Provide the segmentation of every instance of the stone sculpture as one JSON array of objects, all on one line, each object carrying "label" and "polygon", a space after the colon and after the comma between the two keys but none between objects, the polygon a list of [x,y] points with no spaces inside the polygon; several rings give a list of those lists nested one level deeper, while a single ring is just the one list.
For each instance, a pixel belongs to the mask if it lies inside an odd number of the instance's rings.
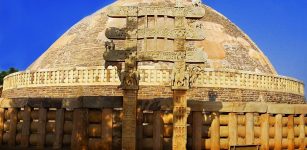
[{"label": "stone sculpture", "polygon": [[125,89],[138,89],[139,82],[140,76],[139,78],[139,73],[136,68],[137,63],[136,60],[136,52],[132,52],[128,58],[126,59],[125,60],[125,70],[123,74],[122,85],[124,90]]},{"label": "stone sculpture", "polygon": [[114,50],[115,50],[115,45],[113,41],[114,40],[109,40],[111,41],[106,41],[105,44],[105,48],[107,52]]},{"label": "stone sculpture", "polygon": [[189,70],[188,69],[189,73],[189,87],[192,87],[193,85],[194,84],[201,73],[201,69],[202,70],[200,66],[193,66],[188,68]]},{"label": "stone sculpture", "polygon": [[201,6],[201,0],[192,0],[192,2],[193,6],[197,6],[197,7]]}]

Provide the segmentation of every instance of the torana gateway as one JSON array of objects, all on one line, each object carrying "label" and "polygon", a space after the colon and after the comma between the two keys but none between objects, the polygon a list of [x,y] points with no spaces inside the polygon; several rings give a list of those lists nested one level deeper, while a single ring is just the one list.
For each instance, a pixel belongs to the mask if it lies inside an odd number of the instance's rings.
[{"label": "torana gateway", "polygon": [[14,148],[96,149],[131,150],[139,149],[208,150],[216,150],[233,148],[260,149],[267,150],[296,149],[305,150],[307,143],[307,108],[304,95],[304,84],[295,79],[278,75],[268,59],[250,38],[235,25],[219,13],[195,0],[117,0],[116,2],[83,19],[64,34],[40,57],[24,71],[12,74],[5,78],[0,106],[0,142],[2,146]]}]

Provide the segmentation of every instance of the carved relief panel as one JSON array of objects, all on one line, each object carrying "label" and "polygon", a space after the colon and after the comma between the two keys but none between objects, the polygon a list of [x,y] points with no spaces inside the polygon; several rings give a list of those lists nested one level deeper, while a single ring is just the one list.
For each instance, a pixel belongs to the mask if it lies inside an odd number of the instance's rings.
[{"label": "carved relief panel", "polygon": [[[113,7],[109,9],[109,17],[113,17],[113,19],[124,18],[128,18],[126,28],[122,27],[120,28],[116,27],[116,23],[113,22],[111,27],[107,29],[106,34],[107,38],[112,39],[126,39],[137,38],[139,42],[137,43],[142,43],[142,47],[137,50],[144,51],[142,50],[155,51],[174,51],[173,40],[179,37],[183,39],[190,40],[201,40],[205,39],[203,31],[199,29],[203,26],[199,25],[190,24],[191,20],[203,17],[205,13],[203,8],[197,7],[178,8],[170,7],[143,6],[122,6],[120,7]],[[134,18],[135,20],[131,22],[129,18]],[[161,48],[162,46],[167,48]]]},{"label": "carved relief panel", "polygon": [[144,61],[156,61],[173,62],[174,64],[172,86],[173,89],[189,89],[190,80],[190,76],[187,70],[187,63],[203,63],[207,60],[202,50],[193,48],[193,45],[188,46],[186,45],[187,41],[195,41],[205,39],[201,24],[196,21],[204,16],[204,9],[200,7],[187,6],[167,7],[145,6],[122,6],[120,7],[113,7],[109,9],[109,17],[115,20],[124,18],[126,21],[125,28],[122,23],[117,26],[115,24],[106,30],[106,37],[115,41],[111,42],[115,43],[119,41],[124,41],[125,49],[119,49],[121,46],[116,46],[112,50],[112,54],[106,54],[105,57],[106,61],[110,61],[125,62],[127,68],[132,53],[134,54],[133,59],[135,62],[133,67],[130,67],[130,70],[125,69],[123,73],[124,75],[122,83],[124,88],[127,87],[135,89],[135,86],[128,84],[136,84],[139,82],[130,80],[130,76],[137,80],[137,62]]}]

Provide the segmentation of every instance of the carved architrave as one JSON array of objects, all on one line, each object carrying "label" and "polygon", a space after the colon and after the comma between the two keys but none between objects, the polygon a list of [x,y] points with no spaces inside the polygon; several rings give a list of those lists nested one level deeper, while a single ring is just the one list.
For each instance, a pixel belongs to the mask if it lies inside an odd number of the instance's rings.
[{"label": "carved architrave", "polygon": [[166,7],[146,6],[113,6],[115,7],[110,7],[108,10],[108,16],[111,17],[121,17],[134,16],[138,16],[138,17],[151,15],[162,16],[168,16],[172,17],[177,16],[184,16],[187,18],[202,18],[205,14],[205,9],[201,7],[194,7],[190,6],[182,8],[183,7],[176,7],[178,8],[170,7]]},{"label": "carved architrave", "polygon": [[143,52],[138,52],[138,61],[169,61],[171,62],[180,61],[185,59],[186,55],[184,51],[180,52],[175,52],[159,51],[141,51]]},{"label": "carved architrave", "polygon": [[203,53],[201,49],[196,49],[198,50],[186,51],[171,52],[165,51],[148,51],[138,52],[137,57],[137,61],[166,61],[175,62],[184,60],[185,61],[188,63],[203,63],[207,61],[207,56]]},{"label": "carved architrave", "polygon": [[111,17],[121,17],[136,16],[138,15],[138,7],[136,6],[114,6],[109,8],[108,9],[108,16]]},{"label": "carved architrave", "polygon": [[138,10],[138,16],[145,16],[150,15],[163,16],[161,15],[170,16],[174,16],[173,9],[175,8],[171,7],[164,7],[148,6],[142,6],[144,7],[139,7]]},{"label": "carved architrave", "polygon": [[[189,49],[186,51],[179,51],[175,52],[165,51],[141,51],[137,53],[136,61],[140,62],[141,61],[164,61],[175,62],[184,60],[188,63],[205,63],[207,60],[207,56],[203,53],[202,49]],[[114,50],[104,55],[104,59],[108,61],[115,62],[122,62],[134,51],[132,50]]]},{"label": "carved architrave", "polygon": [[136,38],[140,39],[147,38],[159,37],[163,38],[174,39],[179,36],[187,40],[204,40],[205,38],[204,30],[203,30],[196,28],[180,28],[176,29],[168,28],[154,28],[138,29],[136,34],[136,30],[134,31],[129,31],[128,29],[124,28],[119,29],[117,28],[111,28],[113,27],[106,29],[106,37],[110,39],[125,39],[129,38],[131,39]]}]

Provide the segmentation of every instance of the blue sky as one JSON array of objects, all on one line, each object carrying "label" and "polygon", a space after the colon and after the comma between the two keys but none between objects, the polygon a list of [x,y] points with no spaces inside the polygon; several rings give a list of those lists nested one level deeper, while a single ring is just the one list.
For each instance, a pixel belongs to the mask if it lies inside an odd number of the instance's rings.
[{"label": "blue sky", "polygon": [[[252,38],[272,62],[279,74],[294,77],[307,82],[307,8],[307,0],[204,0],[202,1],[217,10],[223,14],[236,24]],[[68,29],[84,17],[94,12],[100,8],[114,1],[115,0],[92,0],[88,1],[82,0],[0,0],[0,70],[5,70],[10,67],[15,67],[21,70],[25,69],[37,58],[58,38]]]}]

